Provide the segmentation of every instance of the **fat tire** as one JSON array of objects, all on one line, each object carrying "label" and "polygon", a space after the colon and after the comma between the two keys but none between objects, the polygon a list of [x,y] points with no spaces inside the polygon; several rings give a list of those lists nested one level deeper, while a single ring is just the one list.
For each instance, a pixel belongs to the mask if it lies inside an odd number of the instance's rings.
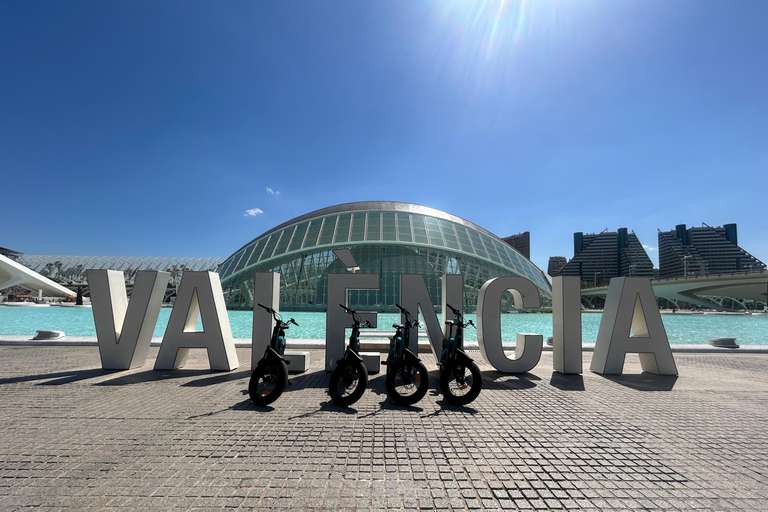
[{"label": "fat tire", "polygon": [[[451,404],[463,406],[471,402],[476,399],[480,392],[482,387],[482,375],[477,365],[472,361],[461,363],[454,363],[449,366],[443,368],[440,377],[440,384],[441,390],[447,402]],[[469,384],[469,390],[465,393],[461,394],[457,394],[457,372],[460,368],[464,368],[465,375],[465,379],[470,380]],[[469,375],[466,374],[466,370],[469,370]],[[465,381],[464,386],[468,383]]]},{"label": "fat tire", "polygon": [[[388,367],[388,371],[386,377],[386,387],[389,397],[396,403],[402,405],[411,405],[422,399],[426,394],[429,388],[428,372],[425,366],[419,361],[412,362],[404,361],[400,361]],[[400,392],[399,385],[405,381],[406,383],[412,379],[418,381],[410,387],[414,392],[406,394]]]},{"label": "fat tire", "polygon": [[[349,362],[341,360],[330,376],[329,393],[331,398],[336,405],[343,407],[347,407],[359,400],[367,388],[368,380],[368,373],[366,367],[362,361]],[[350,377],[351,374],[355,378],[354,387],[348,395],[342,394],[340,387],[345,379]]]},{"label": "fat tire", "polygon": [[272,403],[279,398],[287,385],[288,377],[288,370],[285,361],[278,359],[272,360],[263,360],[259,362],[250,379],[248,389],[250,397],[254,404],[261,406],[265,406]]}]

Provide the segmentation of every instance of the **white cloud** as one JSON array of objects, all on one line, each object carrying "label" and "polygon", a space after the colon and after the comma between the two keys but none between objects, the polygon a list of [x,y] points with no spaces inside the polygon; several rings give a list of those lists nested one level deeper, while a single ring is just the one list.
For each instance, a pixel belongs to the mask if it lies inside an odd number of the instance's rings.
[{"label": "white cloud", "polygon": [[255,216],[259,214],[262,214],[263,212],[261,209],[257,208],[252,208],[254,209],[249,209],[245,212],[244,216]]},{"label": "white cloud", "polygon": [[642,245],[643,248],[648,251],[655,251],[656,249],[655,247],[647,245]]},{"label": "white cloud", "polygon": [[266,188],[267,193],[268,193],[276,198],[280,196],[280,192],[272,189],[269,187]]}]

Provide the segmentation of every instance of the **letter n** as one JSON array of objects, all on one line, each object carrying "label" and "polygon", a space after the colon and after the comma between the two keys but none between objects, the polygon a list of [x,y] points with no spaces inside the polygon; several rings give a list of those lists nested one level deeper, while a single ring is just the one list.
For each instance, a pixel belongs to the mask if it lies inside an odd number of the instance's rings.
[{"label": "letter n", "polygon": [[622,374],[626,353],[638,353],[642,371],[662,375],[678,375],[669,343],[656,302],[649,279],[640,277],[622,277],[611,279],[602,319],[600,324],[590,371],[601,374]]}]

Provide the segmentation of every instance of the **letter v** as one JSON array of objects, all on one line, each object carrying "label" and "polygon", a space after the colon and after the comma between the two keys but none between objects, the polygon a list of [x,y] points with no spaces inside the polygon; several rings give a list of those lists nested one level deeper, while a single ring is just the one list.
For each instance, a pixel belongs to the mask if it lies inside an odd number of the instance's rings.
[{"label": "letter v", "polygon": [[130,302],[127,297],[123,272],[112,270],[100,270],[88,269],[87,275],[100,355],[103,369],[124,370],[143,366],[145,361],[170,276],[169,272],[149,271],[140,271],[136,274]]}]

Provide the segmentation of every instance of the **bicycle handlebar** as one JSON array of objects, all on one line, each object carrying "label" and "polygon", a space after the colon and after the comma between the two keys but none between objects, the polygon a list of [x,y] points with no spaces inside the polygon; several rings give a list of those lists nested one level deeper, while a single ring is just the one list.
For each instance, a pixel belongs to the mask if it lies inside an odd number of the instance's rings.
[{"label": "bicycle handlebar", "polygon": [[276,314],[275,310],[273,308],[269,307],[266,306],[260,303],[257,304],[271,314]]}]

